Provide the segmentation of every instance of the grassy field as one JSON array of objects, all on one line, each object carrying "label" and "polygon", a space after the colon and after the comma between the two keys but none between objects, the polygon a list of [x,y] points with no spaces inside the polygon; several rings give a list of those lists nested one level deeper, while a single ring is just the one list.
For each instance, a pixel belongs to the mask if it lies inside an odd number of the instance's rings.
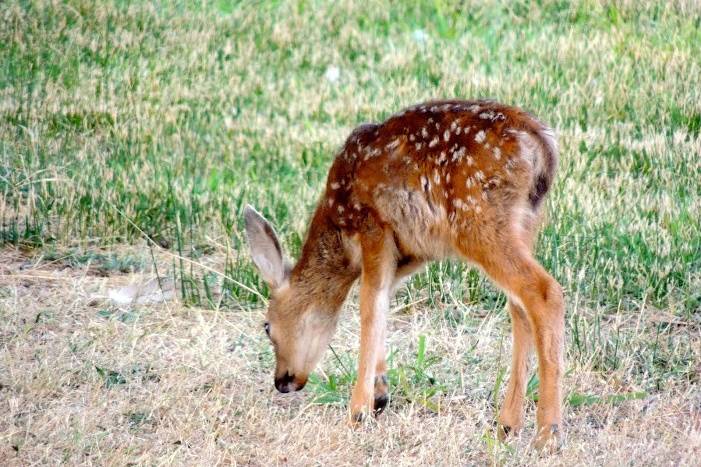
[{"label": "grassy field", "polygon": [[[696,464],[701,452],[701,4],[693,0],[388,2],[241,2],[7,1],[0,5],[0,408],[0,464],[72,464],[532,464],[627,465]],[[562,155],[558,176],[547,203],[548,220],[539,240],[538,257],[565,287],[567,302],[566,443],[558,454],[544,458],[529,448],[539,383],[534,376],[529,383],[528,429],[509,444],[497,443],[493,426],[510,360],[510,326],[503,298],[480,274],[457,262],[436,263],[417,275],[395,297],[389,322],[391,405],[385,416],[355,432],[343,424],[355,370],[359,328],[355,293],[349,300],[332,348],[304,392],[278,395],[272,385],[273,352],[261,328],[267,290],[250,263],[243,235],[242,207],[250,202],[274,222],[287,250],[296,257],[335,151],[358,123],[382,119],[412,103],[441,97],[488,97],[527,108],[557,130]]]}]

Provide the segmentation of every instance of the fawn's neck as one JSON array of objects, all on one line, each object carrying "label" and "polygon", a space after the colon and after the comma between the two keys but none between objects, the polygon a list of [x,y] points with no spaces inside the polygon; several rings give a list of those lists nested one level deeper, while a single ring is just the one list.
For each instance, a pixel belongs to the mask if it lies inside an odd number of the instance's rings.
[{"label": "fawn's neck", "polygon": [[334,312],[338,310],[345,299],[352,284],[360,274],[360,268],[352,263],[346,251],[340,230],[332,224],[326,214],[324,209],[320,206],[316,211],[313,216],[310,228],[303,246],[301,255],[291,274],[291,280],[298,291],[307,295],[306,300],[312,301],[322,308]]}]

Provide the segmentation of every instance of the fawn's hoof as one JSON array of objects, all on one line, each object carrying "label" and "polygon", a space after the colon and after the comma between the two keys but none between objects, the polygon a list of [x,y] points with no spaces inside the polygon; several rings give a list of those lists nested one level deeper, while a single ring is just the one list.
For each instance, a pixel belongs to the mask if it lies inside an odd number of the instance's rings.
[{"label": "fawn's hoof", "polygon": [[374,387],[374,394],[360,391],[356,388],[351,398],[350,409],[351,414],[349,421],[349,425],[353,427],[359,426],[366,418],[370,414],[376,416],[382,413],[386,408],[389,402],[389,391],[387,377],[383,374],[375,376]]},{"label": "fawn's hoof", "polygon": [[375,389],[373,410],[373,414],[376,416],[380,414],[384,411],[387,406],[389,402],[389,398],[388,383],[386,376],[384,374],[376,376],[375,381]]},{"label": "fawn's hoof", "polygon": [[[389,402],[389,395],[386,393],[375,396],[372,409],[372,414],[376,417],[380,415],[384,411],[387,406]],[[350,427],[355,428],[361,425],[366,418],[367,414],[367,410],[361,410],[352,410],[348,423]]]},{"label": "fawn's hoof", "polygon": [[562,434],[557,423],[552,425],[543,427],[540,429],[532,445],[539,451],[552,452],[550,453],[559,451],[562,446]]},{"label": "fawn's hoof", "polygon": [[360,411],[358,412],[352,413],[349,422],[349,424],[353,427],[357,426],[362,423],[365,417],[365,416],[364,412]]},{"label": "fawn's hoof", "polygon": [[500,442],[501,441],[505,441],[509,436],[511,434],[515,433],[511,426],[507,425],[502,425],[500,422],[497,427],[497,436]]},{"label": "fawn's hoof", "polygon": [[374,401],[373,414],[376,416],[380,415],[384,411],[387,406],[389,402],[389,396],[388,392],[383,394],[375,395]]},{"label": "fawn's hoof", "polygon": [[496,424],[496,434],[499,441],[504,442],[507,438],[515,436],[520,432],[523,426],[523,418],[522,414],[504,411],[499,414]]},{"label": "fawn's hoof", "polygon": [[370,404],[351,404],[350,415],[348,421],[348,425],[352,428],[356,428],[360,427],[367,418],[368,413],[371,412]]}]

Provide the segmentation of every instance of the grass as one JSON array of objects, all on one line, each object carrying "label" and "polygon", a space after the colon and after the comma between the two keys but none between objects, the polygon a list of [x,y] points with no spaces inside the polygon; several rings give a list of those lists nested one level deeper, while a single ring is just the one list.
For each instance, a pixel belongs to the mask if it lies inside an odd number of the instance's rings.
[{"label": "grass", "polygon": [[[547,202],[549,217],[539,240],[538,257],[563,285],[568,296],[566,393],[568,442],[556,463],[659,463],[692,464],[701,447],[699,385],[701,353],[701,104],[701,11],[696,1],[628,1],[448,2],[242,2],[8,1],[0,11],[0,245],[0,403],[9,415],[0,424],[0,458],[17,463],[178,463],[214,461],[241,463],[409,463],[442,459],[447,463],[545,463],[527,448],[527,435],[506,446],[495,442],[491,425],[509,369],[510,342],[503,297],[478,273],[457,262],[436,263],[417,275],[396,296],[390,321],[392,404],[384,420],[358,434],[340,427],[355,372],[357,341],[356,300],[349,300],[347,318],[308,390],[288,398],[272,394],[272,352],[259,329],[266,290],[248,260],[240,213],[248,202],[273,220],[287,250],[296,257],[335,150],[358,123],[380,120],[408,104],[436,97],[490,97],[527,108],[557,129],[562,153],[558,177]],[[153,276],[174,286],[178,299],[161,304],[114,305],[108,292]],[[537,399],[537,378],[529,384],[530,400]]]}]

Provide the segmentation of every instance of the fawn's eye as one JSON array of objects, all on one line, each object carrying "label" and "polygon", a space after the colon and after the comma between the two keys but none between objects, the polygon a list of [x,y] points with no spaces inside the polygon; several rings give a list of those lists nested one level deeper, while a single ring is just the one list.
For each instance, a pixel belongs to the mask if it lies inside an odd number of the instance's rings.
[{"label": "fawn's eye", "polygon": [[270,336],[270,324],[269,322],[265,322],[264,325],[264,329],[269,338]]}]

